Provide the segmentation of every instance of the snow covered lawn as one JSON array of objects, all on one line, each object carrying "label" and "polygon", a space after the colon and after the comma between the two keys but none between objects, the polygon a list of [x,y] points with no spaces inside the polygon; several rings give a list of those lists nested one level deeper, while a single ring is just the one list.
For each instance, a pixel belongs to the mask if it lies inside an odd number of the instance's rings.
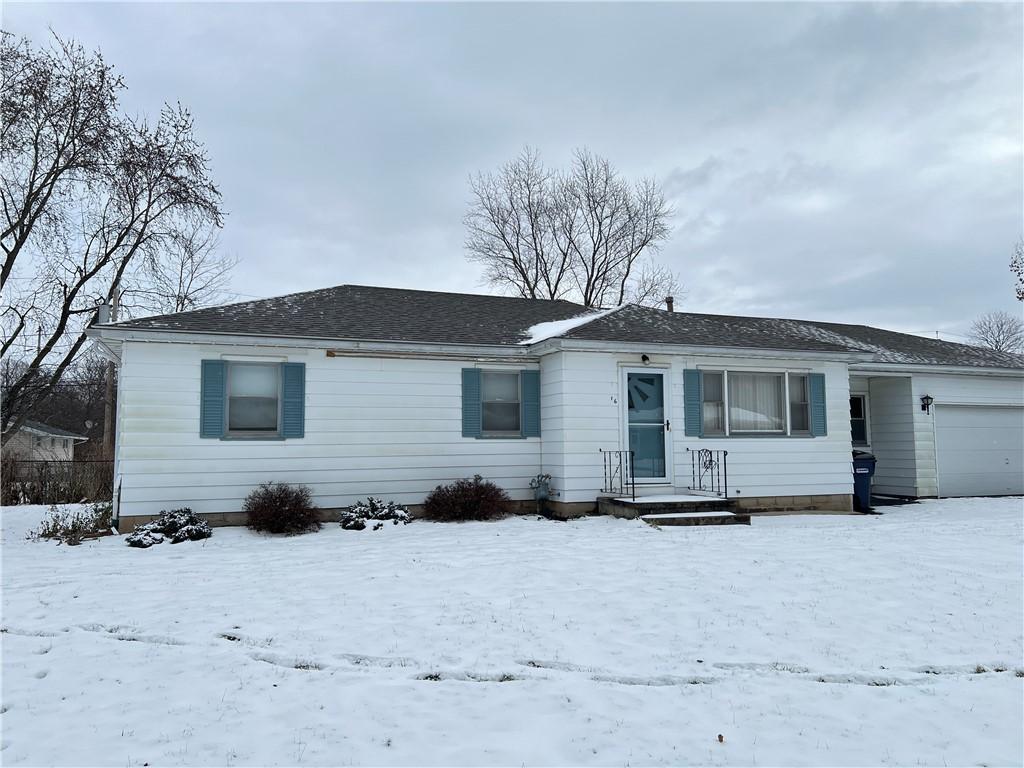
[{"label": "snow covered lawn", "polygon": [[464,525],[420,524],[348,533],[334,523],[315,535],[276,539],[240,529],[218,529],[210,540],[134,550],[114,536],[73,548],[23,539],[43,514],[41,508],[7,508],[2,513],[2,764],[144,765],[389,765],[687,764],[738,765],[1019,765],[1024,761],[1022,651],[1022,501],[972,499],[887,508],[882,516],[798,516],[755,519],[751,526],[654,529],[640,522],[598,518],[562,523],[523,519]]}]

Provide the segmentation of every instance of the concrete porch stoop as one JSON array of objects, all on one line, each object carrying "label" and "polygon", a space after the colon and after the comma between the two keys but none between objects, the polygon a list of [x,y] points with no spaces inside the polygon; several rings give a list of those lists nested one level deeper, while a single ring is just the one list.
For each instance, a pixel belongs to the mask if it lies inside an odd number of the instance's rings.
[{"label": "concrete porch stoop", "polygon": [[598,499],[598,513],[628,519],[639,518],[655,527],[676,526],[750,524],[750,513],[738,510],[735,500],[695,495],[665,495],[661,496],[645,496],[634,499],[626,497],[603,497]]}]

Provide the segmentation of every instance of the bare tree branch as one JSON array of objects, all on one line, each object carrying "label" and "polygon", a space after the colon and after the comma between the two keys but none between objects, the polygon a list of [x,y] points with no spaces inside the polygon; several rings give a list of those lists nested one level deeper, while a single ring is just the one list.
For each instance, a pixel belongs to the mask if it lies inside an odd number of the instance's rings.
[{"label": "bare tree branch", "polygon": [[1019,317],[1003,311],[993,311],[985,314],[977,318],[972,324],[969,335],[972,340],[976,345],[986,347],[996,351],[1019,353],[1024,353],[1024,320]]},{"label": "bare tree branch", "polygon": [[[656,269],[647,272],[643,289],[636,289],[638,260],[658,247],[669,236],[668,219],[672,213],[655,181],[647,179],[630,186],[608,161],[583,149],[577,150],[569,171],[553,173],[543,166],[536,151],[529,148],[495,174],[479,174],[470,180],[473,198],[466,216],[468,258],[485,266],[485,279],[494,286],[528,298],[570,298],[591,307],[618,304],[640,295],[647,301],[660,292],[663,296],[677,290],[677,280],[670,270]],[[655,278],[668,280],[662,285],[651,284]]]},{"label": "bare tree branch", "polygon": [[1015,277],[1015,291],[1018,301],[1024,302],[1024,239],[1017,241],[1015,246],[1013,255],[1010,262],[1010,269]]},{"label": "bare tree branch", "polygon": [[2,422],[4,443],[72,367],[86,340],[84,330],[95,319],[97,303],[118,296],[126,285],[165,298],[173,292],[173,310],[211,299],[222,287],[231,262],[213,255],[213,230],[221,225],[220,193],[212,183],[205,150],[194,137],[192,116],[181,105],[165,107],[155,124],[124,118],[117,111],[116,92],[123,86],[97,54],[88,55],[77,43],[58,40],[55,47],[38,51],[5,35],[3,41],[4,82],[19,85],[3,94],[3,139],[3,230],[5,311],[0,316],[6,374],[21,371],[5,380]]}]

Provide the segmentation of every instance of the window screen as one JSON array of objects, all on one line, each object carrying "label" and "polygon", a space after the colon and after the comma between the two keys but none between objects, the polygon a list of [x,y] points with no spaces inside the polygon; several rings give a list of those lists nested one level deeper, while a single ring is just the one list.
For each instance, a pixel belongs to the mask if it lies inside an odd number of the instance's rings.
[{"label": "window screen", "polygon": [[279,393],[280,377],[278,364],[228,363],[228,431],[238,433],[277,432],[278,428],[279,412]]},{"label": "window screen", "polygon": [[723,435],[725,431],[725,411],[723,377],[723,373],[704,372],[702,379],[703,399],[703,430],[705,435]]},{"label": "window screen", "polygon": [[809,413],[808,381],[806,375],[798,374],[789,374],[790,421],[790,428],[792,433],[809,433],[810,428]]},{"label": "window screen", "polygon": [[482,432],[486,434],[502,434],[517,433],[521,432],[520,383],[518,372],[509,372],[483,371],[481,378]]}]

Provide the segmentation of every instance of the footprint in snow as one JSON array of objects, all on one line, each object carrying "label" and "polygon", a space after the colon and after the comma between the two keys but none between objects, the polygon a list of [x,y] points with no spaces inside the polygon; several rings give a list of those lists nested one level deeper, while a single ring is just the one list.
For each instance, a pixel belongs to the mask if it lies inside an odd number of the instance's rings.
[{"label": "footprint in snow", "polygon": [[499,683],[511,682],[526,679],[507,673],[490,674],[467,672],[432,672],[418,675],[413,679],[435,682],[450,680],[452,681],[484,683],[490,682]]},{"label": "footprint in snow", "polygon": [[304,671],[319,671],[325,669],[324,665],[316,662],[294,658],[266,655],[268,654],[251,654],[251,658],[257,661],[275,665],[281,667]]}]

